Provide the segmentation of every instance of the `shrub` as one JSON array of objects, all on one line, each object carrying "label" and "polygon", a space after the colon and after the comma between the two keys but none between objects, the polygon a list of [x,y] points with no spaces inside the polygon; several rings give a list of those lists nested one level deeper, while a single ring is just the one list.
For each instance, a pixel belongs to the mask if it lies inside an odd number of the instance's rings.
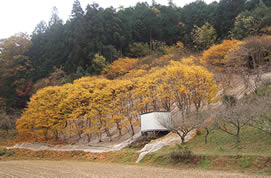
[{"label": "shrub", "polygon": [[140,137],[135,141],[127,146],[130,148],[141,148],[145,146],[147,144],[153,139],[156,139],[153,137],[142,136]]},{"label": "shrub", "polygon": [[5,156],[7,157],[11,156],[16,152],[12,151],[6,151]]},{"label": "shrub", "polygon": [[235,105],[237,101],[236,97],[235,97],[231,95],[225,95],[227,94],[223,95],[222,100],[223,104],[227,105],[225,106],[230,106],[230,107]]},{"label": "shrub", "polygon": [[173,161],[178,162],[183,162],[187,163],[192,161],[193,160],[195,156],[194,156],[193,152],[186,147],[185,146],[177,145],[178,149],[179,150],[170,153],[170,157]]},{"label": "shrub", "polygon": [[251,159],[244,157],[240,159],[240,167],[243,168],[250,168],[252,166],[252,162]]},{"label": "shrub", "polygon": [[5,151],[4,150],[0,150],[0,156],[1,156],[5,155]]}]

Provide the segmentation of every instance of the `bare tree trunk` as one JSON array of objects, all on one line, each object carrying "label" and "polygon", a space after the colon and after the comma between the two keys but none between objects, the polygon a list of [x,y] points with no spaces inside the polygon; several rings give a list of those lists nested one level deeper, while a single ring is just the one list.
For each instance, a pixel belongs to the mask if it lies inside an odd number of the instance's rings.
[{"label": "bare tree trunk", "polygon": [[78,134],[79,139],[81,139],[81,131],[79,129]]},{"label": "bare tree trunk", "polygon": [[173,131],[178,134],[177,135],[181,138],[182,143],[186,142],[185,141],[185,136],[181,134],[180,134],[178,130]]},{"label": "bare tree trunk", "polygon": [[134,128],[132,122],[132,118],[128,118],[131,129],[132,133],[131,134],[133,137],[135,135]]},{"label": "bare tree trunk", "polygon": [[91,140],[91,134],[87,134],[88,142],[92,141]]},{"label": "bare tree trunk", "polygon": [[133,125],[130,120],[131,132],[132,130],[132,136],[136,135],[135,134]]},{"label": "bare tree trunk", "polygon": [[44,133],[44,137],[47,142],[48,138],[48,129],[47,127]]},{"label": "bare tree trunk", "polygon": [[59,136],[58,135],[58,131],[56,129],[54,133],[55,137],[55,140],[58,141]]},{"label": "bare tree trunk", "polygon": [[206,132],[205,137],[205,143],[206,145],[208,143],[208,139],[207,141],[209,133],[209,129],[207,128],[205,128]]},{"label": "bare tree trunk", "polygon": [[237,130],[236,134],[236,138],[237,140],[236,139],[237,143],[240,143],[240,127],[238,127]]},{"label": "bare tree trunk", "polygon": [[112,140],[112,135],[111,135],[109,130],[107,129],[105,129],[105,131],[107,135],[110,139],[110,143]]},{"label": "bare tree trunk", "polygon": [[119,136],[123,135],[122,134],[122,128],[120,127],[120,123],[118,122],[116,122],[118,131],[119,132]]},{"label": "bare tree trunk", "polygon": [[151,54],[152,48],[152,29],[150,29],[150,43],[149,41],[150,45],[149,54]]},{"label": "bare tree trunk", "polygon": [[255,56],[252,56],[253,68],[254,69],[256,69],[256,65]]},{"label": "bare tree trunk", "polygon": [[98,132],[99,142],[102,142],[102,135],[103,134],[99,133]]}]

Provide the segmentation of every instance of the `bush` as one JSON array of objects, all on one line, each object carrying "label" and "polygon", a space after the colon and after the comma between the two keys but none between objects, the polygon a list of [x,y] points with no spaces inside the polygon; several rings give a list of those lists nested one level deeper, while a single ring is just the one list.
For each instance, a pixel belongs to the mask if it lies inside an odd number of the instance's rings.
[{"label": "bush", "polygon": [[224,103],[226,106],[230,106],[230,107],[235,105],[237,102],[237,98],[231,95],[228,95],[224,94],[222,98],[223,105]]},{"label": "bush", "polygon": [[7,151],[5,154],[6,157],[12,156],[15,152],[13,151]]},{"label": "bush", "polygon": [[187,163],[192,161],[193,160],[195,156],[194,156],[193,152],[186,147],[185,146],[177,145],[178,146],[178,150],[171,153],[170,152],[170,157],[173,161],[178,162],[183,162]]},{"label": "bush", "polygon": [[12,156],[15,152],[14,151],[0,150],[0,156],[4,156],[5,155],[7,157]]},{"label": "bush", "polygon": [[5,150],[0,150],[0,156],[6,155],[5,154]]},{"label": "bush", "polygon": [[262,97],[265,96],[271,96],[271,80],[264,80],[261,87],[256,89],[256,93],[257,95]]},{"label": "bush", "polygon": [[243,168],[250,168],[252,166],[252,162],[251,159],[244,157],[240,159],[240,167]]},{"label": "bush", "polygon": [[127,146],[130,148],[142,148],[152,140],[152,138],[150,137],[144,136],[139,137],[136,141],[135,141]]}]

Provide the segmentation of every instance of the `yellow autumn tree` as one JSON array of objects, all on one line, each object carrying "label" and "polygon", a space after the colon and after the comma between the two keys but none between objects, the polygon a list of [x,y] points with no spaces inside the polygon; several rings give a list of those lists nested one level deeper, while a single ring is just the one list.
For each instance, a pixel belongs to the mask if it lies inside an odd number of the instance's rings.
[{"label": "yellow autumn tree", "polygon": [[237,40],[226,40],[221,43],[222,44],[212,46],[211,48],[203,52],[203,55],[201,59],[201,63],[206,66],[210,68],[212,71],[216,73],[216,79],[220,84],[222,88],[224,93],[230,88],[231,84],[231,80],[233,72],[236,68],[238,71],[238,67],[240,63],[240,61],[236,60],[234,61],[229,59],[229,54],[231,54],[233,50],[234,51],[238,50],[242,44],[242,42]]},{"label": "yellow autumn tree", "polygon": [[115,61],[110,65],[105,68],[102,73],[108,78],[111,79],[113,79],[126,74],[127,73],[129,73],[129,71],[135,68],[138,61],[138,59],[136,58],[121,58]]},{"label": "yellow autumn tree", "polygon": [[[98,135],[100,142],[102,133],[106,133],[108,137],[112,137],[109,131],[112,126],[113,121],[108,115],[112,112],[111,109],[112,96],[110,88],[110,81],[104,78],[87,77],[89,78],[83,78],[79,80],[74,82],[74,86],[83,88],[86,98],[83,100],[86,100],[86,103],[79,107],[77,106],[75,107],[73,116],[70,118],[77,123],[82,123],[79,125],[77,124],[75,125],[80,134],[84,133],[88,135],[88,140],[90,140],[91,135],[94,134]],[[75,94],[75,96],[79,96],[82,100],[82,94]]]},{"label": "yellow autumn tree", "polygon": [[221,43],[222,44],[212,46],[211,48],[203,52],[203,55],[201,59],[201,63],[211,65],[215,67],[219,70],[223,70],[227,65],[229,61],[227,55],[233,50],[242,44],[242,42],[237,40],[226,40]]},{"label": "yellow autumn tree", "polygon": [[166,76],[166,69],[162,68],[155,67],[150,70],[150,73],[140,78],[138,78],[137,83],[137,90],[136,90],[138,98],[142,98],[142,103],[140,103],[143,107],[143,112],[156,111],[162,110],[165,111],[170,111],[172,106],[172,100],[171,89],[169,85],[169,81],[167,77]]},{"label": "yellow autumn tree", "polygon": [[[67,97],[66,97],[62,103],[60,103],[61,107],[61,109],[65,110],[65,116],[67,119],[67,130],[65,130],[67,135],[72,136],[76,135],[80,138],[83,133],[86,126],[86,124],[85,124],[88,120],[88,118],[86,118],[86,115],[89,111],[89,103],[91,99],[91,96],[89,92],[83,86],[79,85],[73,85],[69,84],[63,86],[68,93]],[[86,135],[89,137],[90,139],[90,135]]]},{"label": "yellow autumn tree", "polygon": [[203,67],[192,64],[189,65],[178,62],[173,62],[166,68],[167,72],[166,76],[169,82],[169,87],[174,97],[174,101],[180,110],[185,110],[189,108],[193,103],[197,111],[198,111],[204,102],[210,102],[216,95],[218,90],[214,78],[213,74]]},{"label": "yellow autumn tree", "polygon": [[137,98],[139,98],[141,103],[142,103],[142,108],[143,112],[149,112],[154,110],[158,110],[158,107],[156,95],[156,91],[155,78],[153,78],[152,73],[149,74],[139,78],[136,80],[137,84],[136,93]]},{"label": "yellow autumn tree", "polygon": [[103,134],[111,139],[112,135],[118,133],[121,137],[124,127],[131,135],[135,135],[135,127],[140,123],[139,118],[140,114],[151,111],[172,111],[174,103],[178,107],[180,111],[184,111],[190,108],[193,104],[198,112],[203,104],[211,102],[216,95],[217,91],[217,87],[212,74],[205,68],[194,63],[195,59],[191,57],[182,60],[181,62],[173,61],[167,67],[154,67],[148,71],[140,69],[133,69],[132,72],[127,71],[126,75],[122,72],[120,79],[108,80],[102,76],[86,77],[76,80],[71,84],[67,84],[60,86],[43,88],[33,95],[28,105],[28,107],[17,122],[17,128],[21,136],[31,136],[48,139],[53,137],[57,139],[76,138],[80,139],[82,135],[86,136],[89,142],[93,136],[98,137],[101,142]]},{"label": "yellow autumn tree", "polygon": [[173,95],[172,97],[170,82],[169,83],[170,78],[166,76],[167,72],[167,70],[165,69],[159,69],[161,70],[156,70],[153,75],[155,79],[156,91],[156,96],[159,109],[160,110],[167,111],[171,111],[173,103]]},{"label": "yellow autumn tree", "polygon": [[111,82],[113,83],[111,88],[113,96],[112,100],[112,104],[113,110],[112,117],[114,121],[115,122],[120,135],[123,128],[128,128],[130,129],[126,129],[130,132],[131,136],[135,134],[135,130],[134,127],[139,123],[138,120],[138,112],[136,109],[136,104],[138,101],[134,95],[135,91],[135,87],[136,87],[134,82],[130,80],[116,80]]},{"label": "yellow autumn tree", "polygon": [[65,91],[62,90],[62,87],[48,87],[38,91],[37,93],[33,95],[28,105],[22,116],[17,122],[17,129],[21,135],[25,135],[32,134],[37,138],[42,137],[47,140],[49,137],[54,136],[57,141],[59,134],[65,126],[66,119],[62,116],[65,114],[60,111],[62,111],[59,107],[59,103],[62,103],[66,95]]}]

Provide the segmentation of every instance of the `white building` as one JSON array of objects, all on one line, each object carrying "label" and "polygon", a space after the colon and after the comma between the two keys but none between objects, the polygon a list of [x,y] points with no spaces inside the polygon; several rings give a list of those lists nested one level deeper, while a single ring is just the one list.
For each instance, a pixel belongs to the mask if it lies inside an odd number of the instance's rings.
[{"label": "white building", "polygon": [[168,131],[168,129],[163,126],[162,127],[162,123],[166,123],[170,118],[170,112],[166,112],[154,111],[156,112],[151,112],[142,114],[140,115],[141,119],[141,133],[143,134],[149,132],[153,132]]}]

